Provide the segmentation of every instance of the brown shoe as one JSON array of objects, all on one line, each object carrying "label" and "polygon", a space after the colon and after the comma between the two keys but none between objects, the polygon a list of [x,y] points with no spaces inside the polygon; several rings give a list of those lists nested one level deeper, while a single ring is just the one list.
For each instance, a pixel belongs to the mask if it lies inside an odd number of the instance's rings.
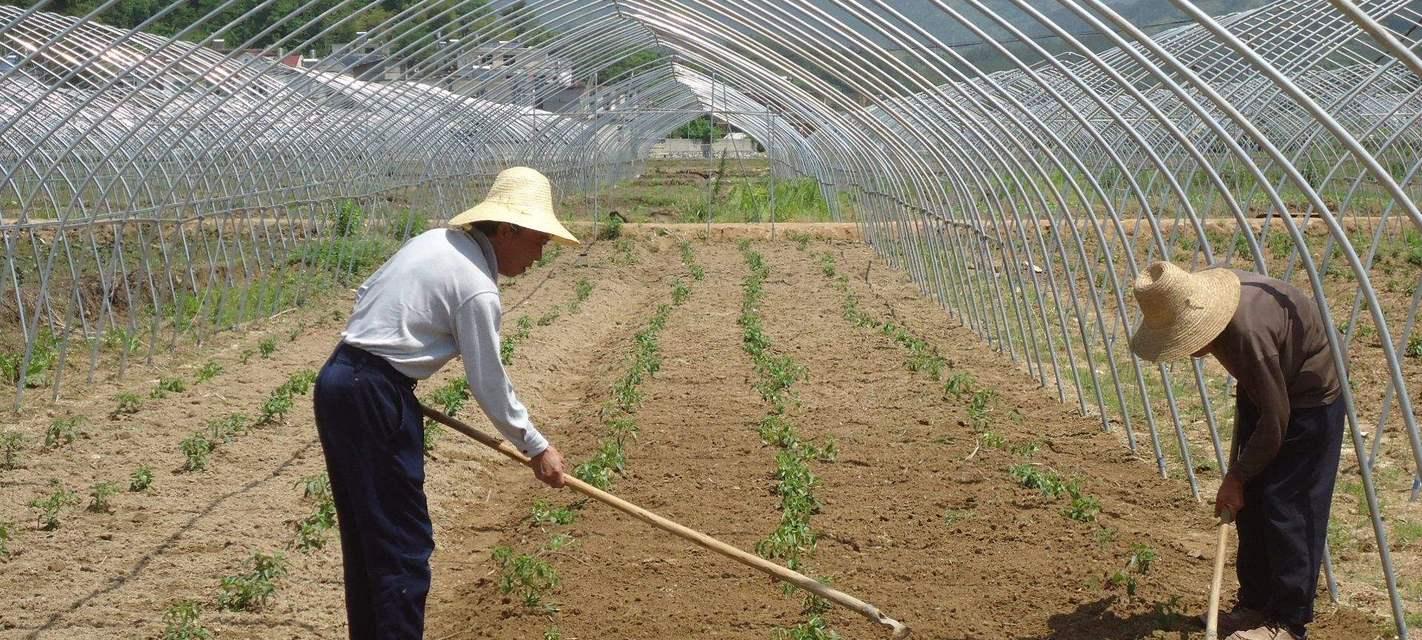
[{"label": "brown shoe", "polygon": [[[1251,629],[1259,626],[1267,621],[1266,617],[1262,612],[1243,606],[1237,606],[1232,610],[1218,612],[1218,630],[1221,635],[1227,635],[1243,629]],[[1199,620],[1202,627],[1207,626],[1207,613],[1199,615]]]},{"label": "brown shoe", "polygon": [[1245,630],[1237,631],[1228,636],[1225,640],[1295,640],[1295,636],[1289,631],[1287,627],[1273,624],[1264,624],[1264,625]]}]

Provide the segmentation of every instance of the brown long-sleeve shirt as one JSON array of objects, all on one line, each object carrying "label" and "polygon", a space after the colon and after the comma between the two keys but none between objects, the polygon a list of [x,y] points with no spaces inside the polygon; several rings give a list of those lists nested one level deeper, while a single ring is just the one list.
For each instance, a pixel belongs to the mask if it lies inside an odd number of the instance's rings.
[{"label": "brown long-sleeve shirt", "polygon": [[1230,471],[1246,481],[1259,474],[1277,455],[1285,434],[1292,409],[1323,406],[1337,399],[1341,391],[1319,310],[1313,299],[1286,282],[1247,271],[1234,270],[1241,282],[1240,304],[1226,328],[1210,345],[1209,350],[1238,382],[1238,393],[1245,395],[1259,409],[1259,420],[1247,441],[1240,447],[1238,418],[1234,434],[1234,457]]}]

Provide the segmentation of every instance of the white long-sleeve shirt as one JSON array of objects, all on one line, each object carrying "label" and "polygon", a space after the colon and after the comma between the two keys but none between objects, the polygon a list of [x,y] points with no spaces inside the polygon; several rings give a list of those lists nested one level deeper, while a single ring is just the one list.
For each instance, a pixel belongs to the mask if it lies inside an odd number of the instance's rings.
[{"label": "white long-sleeve shirt", "polygon": [[411,239],[358,288],[354,310],[342,335],[344,342],[386,359],[398,372],[417,380],[429,378],[457,354],[462,358],[472,396],[502,436],[527,456],[539,455],[549,444],[531,421],[526,408],[518,399],[500,359],[501,306],[497,284],[497,260],[490,242],[480,232],[443,228],[428,231]]}]

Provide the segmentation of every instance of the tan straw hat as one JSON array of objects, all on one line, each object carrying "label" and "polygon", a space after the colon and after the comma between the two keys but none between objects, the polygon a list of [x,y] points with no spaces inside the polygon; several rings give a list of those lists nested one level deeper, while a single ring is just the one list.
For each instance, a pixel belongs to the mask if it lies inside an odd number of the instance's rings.
[{"label": "tan straw hat", "polygon": [[560,223],[554,214],[549,180],[538,171],[527,167],[511,167],[500,172],[495,179],[484,201],[450,219],[448,225],[452,227],[458,227],[481,221],[504,222],[528,229],[549,234],[557,241],[567,244],[578,244],[578,240]]},{"label": "tan straw hat", "polygon": [[1182,359],[1204,348],[1222,332],[1232,318],[1239,304],[1241,286],[1237,274],[1221,267],[1191,274],[1168,262],[1154,262],[1142,271],[1134,282],[1134,293],[1143,315],[1142,321],[1131,339],[1131,349],[1139,357],[1147,361],[1160,362]]}]

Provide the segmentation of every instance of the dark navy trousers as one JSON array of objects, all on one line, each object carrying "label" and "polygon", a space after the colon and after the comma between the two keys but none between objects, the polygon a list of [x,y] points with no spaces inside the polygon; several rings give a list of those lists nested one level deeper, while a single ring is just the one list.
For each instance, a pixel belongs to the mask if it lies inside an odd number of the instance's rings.
[{"label": "dark navy trousers", "polygon": [[[1238,604],[1267,614],[1273,621],[1289,626],[1297,636],[1313,618],[1313,607],[1323,558],[1332,496],[1339,464],[1345,417],[1345,404],[1340,398],[1329,405],[1292,410],[1278,456],[1244,487],[1244,507],[1236,519],[1239,542],[1236,568],[1240,587]],[[1242,393],[1237,399],[1237,443],[1245,443],[1257,424],[1259,411]]]},{"label": "dark navy trousers", "polygon": [[315,417],[325,458],[337,514],[342,546],[347,614],[351,640],[420,639],[423,634],[425,603],[431,580],[429,559],[435,545],[423,487],[422,415],[414,391],[414,381],[395,370],[384,359],[343,343],[338,347],[317,376],[314,393]]}]

